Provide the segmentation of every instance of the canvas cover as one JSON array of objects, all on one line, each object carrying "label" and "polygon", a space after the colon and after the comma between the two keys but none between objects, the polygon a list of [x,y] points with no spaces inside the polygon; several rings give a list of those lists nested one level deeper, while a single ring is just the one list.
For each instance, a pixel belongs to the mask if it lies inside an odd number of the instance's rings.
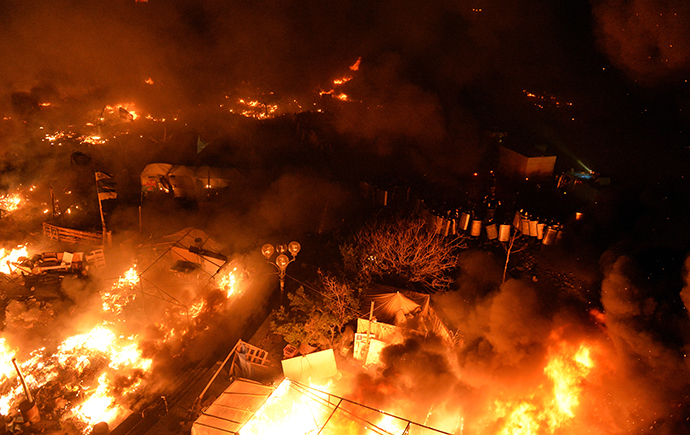
[{"label": "canvas cover", "polygon": [[206,409],[202,413],[192,425],[191,434],[196,435],[237,434],[239,430],[254,413],[261,407],[275,389],[247,379],[237,379]]},{"label": "canvas cover", "polygon": [[158,191],[171,192],[178,198],[194,198],[199,196],[210,189],[222,189],[236,184],[244,178],[236,168],[221,168],[205,166],[197,167],[159,163],[153,163],[146,166],[140,176],[142,192],[144,194]]},{"label": "canvas cover", "polygon": [[149,245],[159,267],[180,272],[184,271],[183,265],[187,265],[190,272],[200,270],[211,276],[215,275],[227,262],[227,257],[223,254],[227,249],[221,244],[212,239],[202,230],[189,227],[175,233],[161,237],[158,241]]},{"label": "canvas cover", "polygon": [[[332,435],[347,434],[376,435],[418,435],[451,434],[446,432],[402,418],[331,393],[324,392],[319,388],[285,379],[277,387],[261,408],[238,431],[243,435],[286,434],[290,433]],[[213,434],[229,434],[238,433],[229,431],[223,432],[218,431]]]},{"label": "canvas cover", "polygon": [[418,331],[426,334],[431,333],[438,335],[445,341],[452,342],[452,334],[436,312],[431,306],[431,295],[419,293],[382,285],[371,285],[365,300],[362,312],[370,311],[370,303],[374,303],[373,315],[377,321],[394,325],[404,326],[410,318],[417,320],[415,327]]},{"label": "canvas cover", "polygon": [[333,349],[327,349],[327,350],[315,352],[305,355],[282,360],[281,362],[283,369],[284,376],[289,379],[299,382],[306,383],[312,382],[321,383],[338,374],[338,370]]}]

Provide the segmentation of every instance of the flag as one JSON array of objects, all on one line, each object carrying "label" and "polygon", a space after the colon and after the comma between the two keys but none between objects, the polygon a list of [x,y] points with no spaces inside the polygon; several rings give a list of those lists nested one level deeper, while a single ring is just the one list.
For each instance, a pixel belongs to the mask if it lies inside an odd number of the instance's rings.
[{"label": "flag", "polygon": [[127,110],[122,107],[119,107],[119,115],[121,119],[124,119],[129,121],[133,121],[134,119],[134,115]]},{"label": "flag", "polygon": [[95,173],[97,184],[97,189],[99,202],[105,199],[117,199],[117,194],[115,191],[115,183],[113,179],[112,175],[102,172],[97,172]]},{"label": "flag", "polygon": [[52,209],[52,213],[53,219],[58,219],[61,215],[61,210],[57,199],[54,194],[52,187],[51,186],[50,190]]},{"label": "flag", "polygon": [[197,154],[199,154],[209,143],[202,140],[200,136],[198,136],[197,145]]}]

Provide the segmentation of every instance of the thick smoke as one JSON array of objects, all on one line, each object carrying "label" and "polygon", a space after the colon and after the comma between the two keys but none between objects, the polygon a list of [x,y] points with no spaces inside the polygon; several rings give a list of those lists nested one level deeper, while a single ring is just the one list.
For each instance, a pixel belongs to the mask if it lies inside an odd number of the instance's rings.
[{"label": "thick smoke", "polygon": [[[538,286],[533,281],[509,280],[502,286],[491,278],[501,271],[485,254],[474,254],[463,259],[474,266],[464,271],[459,290],[435,297],[433,306],[463,335],[458,350],[451,351],[439,341],[411,335],[401,344],[388,346],[382,353],[382,368],[357,376],[356,398],[373,406],[396,410],[397,414],[453,433],[484,434],[500,433],[511,420],[504,407],[524,403],[547,409],[552,404],[538,401],[540,396],[550,391],[554,381],[546,376],[545,369],[555,355],[583,344],[591,348],[592,370],[574,386],[578,391],[579,400],[572,417],[564,421],[557,433],[574,434],[588,431],[611,435],[629,432],[675,434],[687,430],[687,394],[690,378],[682,347],[686,343],[677,343],[660,333],[654,325],[654,317],[659,315],[652,296],[634,284],[637,273],[629,257],[620,257],[606,267],[601,285],[601,304],[605,313],[603,317],[589,316],[587,304],[549,306],[551,289]],[[524,411],[526,417],[539,417],[527,407]]]},{"label": "thick smoke", "polygon": [[[144,205],[144,228],[161,236],[191,225],[200,226],[240,255],[256,250],[258,241],[281,242],[331,231],[351,213],[349,192],[328,173],[303,170],[295,159],[295,143],[285,139],[287,128],[272,123],[276,134],[267,134],[254,125],[211,115],[201,105],[224,103],[224,95],[249,90],[259,95],[272,92],[282,101],[299,101],[305,108],[329,102],[317,92],[331,90],[334,79],[350,74],[354,78],[339,89],[351,99],[349,105],[331,105],[335,128],[354,145],[362,161],[371,157],[385,169],[400,167],[399,173],[415,172],[441,182],[447,172],[461,174],[474,170],[484,155],[481,132],[507,122],[532,126],[534,111],[525,111],[525,90],[577,96],[580,110],[586,111],[588,102],[606,100],[609,94],[590,99],[596,86],[588,84],[593,63],[579,39],[588,41],[592,34],[571,33],[570,19],[588,21],[589,9],[570,15],[554,7],[551,1],[469,2],[439,1],[420,9],[419,2],[329,2],[123,1],[82,2],[58,0],[39,6],[27,1],[4,1],[0,5],[0,69],[0,111],[10,119],[0,120],[0,189],[37,186],[31,202],[41,214],[49,202],[47,186],[53,187],[63,207],[83,204],[85,215],[96,216],[92,170],[112,171],[122,202],[108,220],[120,230],[111,279],[131,265],[137,245],[139,174],[146,163],[197,164],[196,137],[211,138],[206,162],[240,167],[247,181],[228,204],[221,202],[209,210]],[[612,435],[639,429],[660,434],[682,433],[687,407],[689,337],[673,322],[670,336],[658,331],[659,319],[669,315],[637,279],[631,261],[623,256],[607,266],[599,300],[588,301],[603,308],[605,321],[597,323],[588,316],[589,306],[567,307],[553,303],[553,293],[531,281],[513,280],[500,284],[502,265],[484,254],[463,257],[458,290],[438,298],[447,317],[462,334],[461,350],[453,354],[438,341],[413,336],[383,352],[384,369],[358,377],[361,398],[378,406],[394,405],[415,421],[439,423],[443,415],[462,413],[466,433],[494,434],[506,417],[495,414],[496,402],[521,399],[536,386],[550,386],[542,370],[560,340],[592,343],[596,369],[583,383],[581,407],[592,412],[574,423],[573,433],[588,431]],[[676,2],[601,2],[593,6],[598,42],[613,64],[647,87],[673,80],[688,69],[687,6]],[[48,132],[94,120],[93,112],[118,100],[131,100],[151,114],[168,118],[166,125],[133,130],[113,146],[88,148],[92,163],[84,168],[71,164],[69,147],[59,148],[40,140]],[[179,342],[162,350],[154,345],[164,333],[155,327],[144,330],[147,355],[160,354],[159,379],[162,387],[180,369],[216,353],[219,335],[231,341],[247,319],[227,319],[207,313],[193,343]],[[43,336],[27,334],[26,324],[9,324],[6,333],[16,341],[32,345],[82,331],[98,312],[99,299],[90,297],[96,289],[77,282],[62,289],[72,302],[54,305],[57,325]],[[41,224],[30,226],[11,216],[3,219],[2,237],[8,243],[32,241],[38,251],[53,248],[38,242]],[[258,273],[256,298],[262,298],[274,281]],[[248,269],[263,272],[264,260],[249,255]],[[203,295],[187,287],[179,292],[188,301]],[[145,327],[146,316],[136,315],[130,328]],[[164,314],[164,303],[150,309],[151,318]],[[680,295],[687,310],[690,306],[688,285]],[[363,59],[358,73],[347,69],[359,57]],[[680,326],[689,324],[686,313],[675,318]],[[443,421],[444,427],[457,428],[460,421]],[[24,307],[11,305],[11,318]],[[55,110],[40,107],[40,103],[55,104]]]},{"label": "thick smoke", "polygon": [[[332,89],[334,80],[350,74],[354,78],[339,89],[353,101],[348,108],[335,111],[338,130],[362,142],[362,149],[371,155],[396,157],[390,164],[399,164],[402,157],[414,162],[409,169],[425,174],[442,165],[453,174],[470,172],[483,155],[479,130],[491,127],[504,116],[484,113],[484,107],[498,108],[497,102],[506,103],[520,114],[524,88],[557,91],[578,75],[566,60],[566,50],[574,39],[561,29],[550,2],[508,2],[498,6],[438,2],[420,14],[417,2],[385,2],[374,5],[346,1],[327,6],[319,2],[230,4],[218,1],[128,2],[113,0],[85,6],[63,0],[38,8],[24,2],[6,3],[0,50],[4,58],[14,60],[0,67],[0,82],[3,102],[9,110],[11,95],[27,94],[41,102],[59,99],[98,106],[115,98],[133,99],[150,113],[179,110],[188,111],[199,104],[219,101],[223,94],[249,88],[261,93],[273,92],[282,103],[296,101],[309,108],[320,90]],[[361,57],[361,70],[355,73],[346,68]]]},{"label": "thick smoke", "polygon": [[686,24],[690,18],[690,9],[687,3],[680,1],[627,1],[609,0],[594,2],[593,13],[596,21],[598,41],[603,51],[615,66],[620,68],[633,80],[647,86],[663,85],[686,78],[690,57],[690,32]]}]

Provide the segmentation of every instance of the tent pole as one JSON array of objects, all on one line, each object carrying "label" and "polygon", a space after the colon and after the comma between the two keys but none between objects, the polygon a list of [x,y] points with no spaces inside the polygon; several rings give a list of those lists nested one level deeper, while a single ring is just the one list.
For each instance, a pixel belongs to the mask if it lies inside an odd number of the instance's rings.
[{"label": "tent pole", "polygon": [[371,333],[373,316],[375,301],[372,300],[370,309],[369,318],[369,324],[367,330],[367,334],[365,350],[364,359],[364,365],[366,365],[366,363],[368,356],[370,345],[370,337]]},{"label": "tent pole", "polygon": [[103,211],[101,198],[99,194],[98,193],[98,177],[96,173],[95,172],[96,182],[96,187],[98,198],[99,208],[102,227],[103,242],[104,246],[107,245],[107,233],[105,221]]}]

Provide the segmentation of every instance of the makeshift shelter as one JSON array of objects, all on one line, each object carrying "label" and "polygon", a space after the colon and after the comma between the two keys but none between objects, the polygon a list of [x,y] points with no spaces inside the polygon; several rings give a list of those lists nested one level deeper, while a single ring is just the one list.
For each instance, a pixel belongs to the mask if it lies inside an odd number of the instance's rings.
[{"label": "makeshift shelter", "polygon": [[182,272],[202,271],[213,277],[227,262],[227,256],[223,252],[226,248],[212,239],[202,230],[193,228],[186,228],[175,233],[161,237],[157,242],[147,245],[156,256],[156,263],[160,266],[176,272]]},{"label": "makeshift shelter", "polygon": [[[448,342],[452,342],[452,335],[430,304],[431,295],[409,291],[388,286],[373,284],[370,288],[364,302],[363,313],[373,302],[373,317],[379,322],[400,326],[404,326],[409,320],[414,319],[418,321],[415,327],[421,332],[427,334],[431,333],[439,336]],[[365,332],[359,330],[358,324],[358,333]]]},{"label": "makeshift shelter", "polygon": [[237,379],[206,409],[202,413],[192,425],[191,435],[237,434],[239,430],[257,411],[274,391],[273,387],[263,385],[257,382],[245,379]]},{"label": "makeshift shelter", "polygon": [[296,427],[301,433],[338,434],[418,434],[422,435],[451,434],[364,405],[360,403],[287,379],[274,388],[265,386],[238,378],[192,425],[192,435],[242,434],[247,435],[293,433]]},{"label": "makeshift shelter", "polygon": [[157,192],[173,193],[175,198],[182,198],[193,199],[198,198],[211,191],[235,186],[244,179],[238,170],[234,168],[221,168],[205,166],[195,167],[162,163],[153,163],[146,166],[140,175],[142,194]]},{"label": "makeshift shelter", "polygon": [[223,253],[227,250],[220,244],[211,239],[206,233],[201,230],[193,228],[187,228],[180,231],[160,238],[150,243],[139,246],[137,262],[141,284],[139,289],[146,294],[168,302],[188,309],[197,297],[199,289],[205,286],[214,286],[221,281],[226,272],[230,270],[227,256]]}]

